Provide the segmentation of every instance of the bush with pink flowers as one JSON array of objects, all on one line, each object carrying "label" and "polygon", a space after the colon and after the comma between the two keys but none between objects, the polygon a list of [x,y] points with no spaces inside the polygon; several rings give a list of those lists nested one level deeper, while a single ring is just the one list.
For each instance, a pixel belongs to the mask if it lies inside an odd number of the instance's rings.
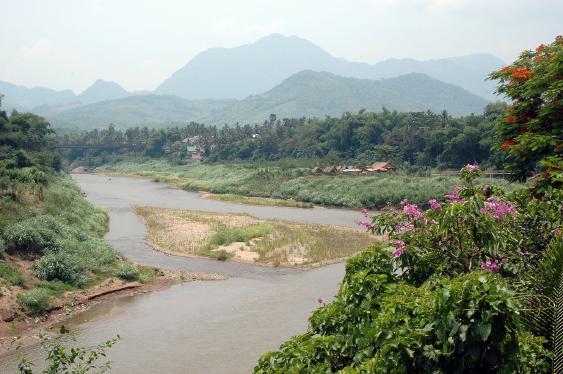
[{"label": "bush with pink flowers", "polygon": [[399,206],[392,206],[374,214],[362,209],[365,219],[358,224],[378,235],[388,235],[388,245],[378,245],[349,260],[346,267],[346,274],[336,299],[313,312],[307,332],[285,342],[278,351],[264,354],[255,369],[256,373],[315,372],[369,373],[375,372],[492,373],[550,373],[554,356],[552,338],[555,292],[561,272],[554,271],[550,264],[563,262],[561,231],[561,208],[563,200],[560,191],[553,191],[541,200],[534,199],[525,191],[508,194],[495,187],[474,185],[480,169],[474,165],[468,165],[461,172],[463,185],[453,190],[442,199],[431,199],[425,207],[405,201]]}]

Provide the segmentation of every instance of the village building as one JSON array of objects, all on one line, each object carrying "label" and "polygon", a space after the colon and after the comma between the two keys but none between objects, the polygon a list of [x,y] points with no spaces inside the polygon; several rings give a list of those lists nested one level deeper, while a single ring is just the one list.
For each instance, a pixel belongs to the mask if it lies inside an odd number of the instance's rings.
[{"label": "village building", "polygon": [[202,150],[198,147],[194,145],[187,145],[186,148],[187,153],[191,160],[201,160],[203,159]]},{"label": "village building", "polygon": [[390,162],[374,162],[370,167],[366,169],[366,171],[371,172],[386,172],[391,170],[395,170],[397,167],[393,164]]}]

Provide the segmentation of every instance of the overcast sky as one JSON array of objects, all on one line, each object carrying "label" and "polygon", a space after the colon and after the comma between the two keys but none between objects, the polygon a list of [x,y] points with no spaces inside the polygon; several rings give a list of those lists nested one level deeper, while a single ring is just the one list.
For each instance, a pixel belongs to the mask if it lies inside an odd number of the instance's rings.
[{"label": "overcast sky", "polygon": [[563,34],[563,1],[557,0],[235,0],[0,0],[0,79],[25,86],[44,86],[57,89],[71,88],[79,93],[98,78],[115,81],[129,90],[151,90],[201,51],[211,47],[231,47],[252,42],[261,37],[276,32],[308,39],[334,55],[345,59],[372,63],[389,58],[413,57],[419,59],[429,59],[483,52],[493,53],[509,63],[521,50],[532,48],[538,44],[551,42],[557,34]]}]

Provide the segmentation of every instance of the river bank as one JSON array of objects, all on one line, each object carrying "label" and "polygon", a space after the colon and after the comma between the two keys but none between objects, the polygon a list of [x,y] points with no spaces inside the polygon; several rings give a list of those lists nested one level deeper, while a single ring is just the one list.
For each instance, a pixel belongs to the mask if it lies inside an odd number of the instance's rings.
[{"label": "river bank", "polygon": [[158,274],[149,283],[131,282],[122,280],[118,278],[110,278],[95,286],[78,292],[69,292],[60,298],[41,315],[33,317],[14,314],[12,318],[5,319],[0,326],[0,354],[36,343],[40,331],[57,335],[58,328],[64,321],[87,311],[93,307],[103,303],[114,302],[122,298],[135,296],[168,288],[175,284],[199,280],[200,281],[222,280],[226,277],[216,274],[188,273],[164,270],[157,270]]},{"label": "river bank", "polygon": [[[339,263],[306,271],[281,267],[267,267],[231,261],[223,262],[215,260],[173,256],[155,251],[144,241],[148,231],[132,210],[133,206],[141,205],[168,208],[251,214],[263,218],[355,227],[355,221],[362,217],[359,212],[340,209],[315,208],[311,209],[252,206],[202,199],[198,194],[179,190],[162,183],[154,183],[143,179],[120,177],[107,177],[85,174],[72,176],[91,202],[108,210],[110,217],[109,230],[105,237],[106,241],[123,255],[135,263],[176,271],[220,274],[229,278],[219,282],[196,282],[179,283],[159,290],[97,304],[63,323],[78,334],[76,345],[91,345],[119,334],[124,338],[110,351],[113,373],[195,372],[248,373],[263,352],[277,348],[281,342],[306,328],[308,314],[323,302],[328,302],[336,293],[344,272],[344,263]],[[41,351],[37,343],[0,356],[0,371],[14,372],[20,354],[25,354],[34,362],[41,362]],[[138,350],[139,342],[151,349]]]},{"label": "river bank", "polygon": [[[250,163],[209,164],[198,162],[189,162],[184,165],[173,164],[163,159],[151,159],[139,157],[132,159],[127,159],[99,166],[93,170],[99,173],[114,173],[118,175],[135,175],[169,183],[187,191],[204,191],[216,194],[228,194],[249,197],[259,197],[329,206],[352,208],[379,208],[389,204],[398,204],[404,199],[417,204],[426,204],[428,200],[444,195],[459,183],[459,178],[452,176],[424,176],[412,175],[399,171],[362,176],[340,175],[312,175],[310,168],[273,166],[268,164]],[[510,188],[511,184],[504,180],[487,178],[483,178],[481,182]]]}]

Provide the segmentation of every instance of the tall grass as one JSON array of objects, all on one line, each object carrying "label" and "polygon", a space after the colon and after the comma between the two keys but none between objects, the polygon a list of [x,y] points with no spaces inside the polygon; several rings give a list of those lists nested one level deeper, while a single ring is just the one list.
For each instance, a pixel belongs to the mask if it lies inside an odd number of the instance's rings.
[{"label": "tall grass", "polygon": [[0,278],[2,278],[10,284],[12,285],[23,286],[25,283],[25,278],[21,272],[16,268],[7,264],[3,261],[0,260]]},{"label": "tall grass", "polygon": [[[66,176],[50,174],[48,185],[44,191],[44,201],[10,201],[3,198],[0,202],[0,209],[3,216],[0,222],[0,235],[3,249],[12,255],[31,258],[35,260],[29,276],[33,275],[39,279],[38,283],[30,282],[35,288],[17,297],[18,302],[31,314],[40,314],[48,308],[52,300],[68,290],[90,286],[110,276],[118,276],[120,271],[118,254],[101,238],[108,228],[108,216],[106,212],[95,207],[84,198],[73,181]],[[0,261],[0,277],[13,285],[23,285],[26,277],[9,264]],[[5,208],[15,208],[5,215]]]},{"label": "tall grass", "polygon": [[[98,170],[126,174],[130,174],[154,178],[173,183],[187,190],[206,191],[217,194],[229,194],[280,199],[291,199],[310,203],[355,208],[366,207],[370,208],[381,207],[387,204],[396,204],[405,199],[418,204],[423,204],[432,198],[441,197],[460,181],[457,177],[439,176],[412,176],[399,172],[394,172],[365,176],[319,176],[311,175],[308,168],[272,166],[268,164],[212,164],[192,163],[185,165],[172,165],[166,160],[123,161],[116,164],[103,166]],[[482,182],[502,186],[509,189],[513,185],[504,180],[493,179],[482,179]]]}]

